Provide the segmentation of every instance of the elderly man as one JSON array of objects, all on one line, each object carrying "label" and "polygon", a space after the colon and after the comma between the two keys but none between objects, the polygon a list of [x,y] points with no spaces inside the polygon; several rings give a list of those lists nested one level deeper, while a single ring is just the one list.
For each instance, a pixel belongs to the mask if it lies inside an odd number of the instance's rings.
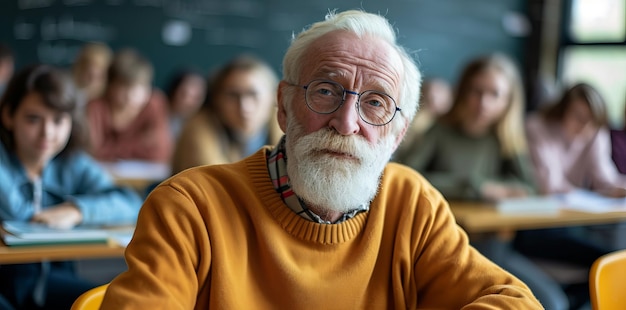
[{"label": "elderly man", "polygon": [[194,168],[165,181],[148,197],[140,214],[135,235],[126,252],[129,270],[113,280],[105,296],[103,309],[417,309],[537,309],[542,307],[524,284],[489,261],[468,245],[467,235],[460,230],[441,195],[418,174],[408,168],[388,162],[416,111],[420,74],[411,58],[396,42],[394,29],[380,16],[359,11],[348,11],[332,15],[296,36],[284,59],[284,78],[278,89],[278,121],[286,135],[276,147],[264,149],[238,163]]}]

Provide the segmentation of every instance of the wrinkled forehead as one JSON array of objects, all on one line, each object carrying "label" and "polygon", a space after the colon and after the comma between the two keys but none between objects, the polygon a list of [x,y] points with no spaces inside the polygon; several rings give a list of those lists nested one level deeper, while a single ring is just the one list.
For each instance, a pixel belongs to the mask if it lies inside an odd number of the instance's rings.
[{"label": "wrinkled forehead", "polygon": [[399,89],[399,84],[403,72],[402,59],[394,46],[381,38],[370,35],[360,37],[353,33],[345,30],[336,30],[323,35],[312,42],[308,51],[303,54],[303,69],[300,78],[307,78],[321,71],[331,71],[335,70],[338,72],[328,72],[334,74],[360,74],[365,76],[380,78],[392,88]]}]

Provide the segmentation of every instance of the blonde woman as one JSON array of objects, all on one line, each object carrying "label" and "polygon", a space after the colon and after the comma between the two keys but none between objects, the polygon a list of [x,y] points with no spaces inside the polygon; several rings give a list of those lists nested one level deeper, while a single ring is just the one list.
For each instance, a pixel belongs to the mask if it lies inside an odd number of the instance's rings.
[{"label": "blonde woman", "polygon": [[532,167],[527,157],[527,149],[523,126],[524,94],[519,74],[511,60],[501,54],[495,54],[476,59],[467,65],[461,76],[452,108],[426,133],[422,139],[410,147],[411,153],[401,161],[419,171],[449,199],[465,199],[494,200],[531,194],[534,190],[532,175]]}]

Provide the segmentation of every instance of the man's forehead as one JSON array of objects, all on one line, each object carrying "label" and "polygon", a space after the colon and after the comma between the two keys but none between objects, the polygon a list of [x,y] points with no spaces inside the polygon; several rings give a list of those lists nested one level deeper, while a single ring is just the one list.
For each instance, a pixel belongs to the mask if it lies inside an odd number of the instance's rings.
[{"label": "man's forehead", "polygon": [[398,52],[392,45],[380,38],[369,35],[359,37],[354,33],[344,30],[338,30],[326,34],[313,41],[309,49],[305,54],[303,74],[330,74],[338,76],[344,76],[349,72],[354,73],[358,70],[365,73],[369,76],[379,76],[388,82],[384,84],[394,85],[398,83],[403,69],[401,57]]}]

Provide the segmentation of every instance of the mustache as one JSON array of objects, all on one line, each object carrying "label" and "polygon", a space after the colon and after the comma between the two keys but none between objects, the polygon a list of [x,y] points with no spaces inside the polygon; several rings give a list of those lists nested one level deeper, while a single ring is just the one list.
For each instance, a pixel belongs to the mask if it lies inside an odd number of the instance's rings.
[{"label": "mustache", "polygon": [[325,128],[300,138],[303,145],[308,145],[311,151],[322,152],[331,152],[343,154],[359,159],[364,151],[372,148],[365,139],[366,138],[357,135],[345,136],[338,134],[332,129],[328,128]]}]

